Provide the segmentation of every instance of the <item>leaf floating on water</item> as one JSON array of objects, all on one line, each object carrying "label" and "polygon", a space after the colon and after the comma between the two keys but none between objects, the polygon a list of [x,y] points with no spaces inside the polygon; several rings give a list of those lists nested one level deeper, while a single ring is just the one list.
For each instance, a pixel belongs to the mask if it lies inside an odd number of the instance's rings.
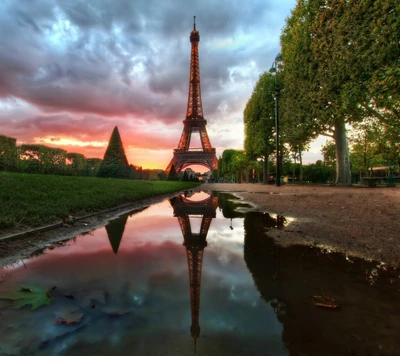
[{"label": "leaf floating on water", "polygon": [[339,306],[334,299],[335,298],[330,297],[320,296],[312,296],[311,299],[311,303],[316,306],[326,308],[334,309],[339,308]]},{"label": "leaf floating on water", "polygon": [[14,303],[8,307],[14,309],[18,309],[23,307],[26,305],[31,305],[33,310],[34,310],[41,306],[50,304],[52,300],[51,293],[56,287],[49,288],[47,291],[38,286],[21,285],[20,290],[9,293],[8,294],[0,295],[0,299],[10,300]]}]

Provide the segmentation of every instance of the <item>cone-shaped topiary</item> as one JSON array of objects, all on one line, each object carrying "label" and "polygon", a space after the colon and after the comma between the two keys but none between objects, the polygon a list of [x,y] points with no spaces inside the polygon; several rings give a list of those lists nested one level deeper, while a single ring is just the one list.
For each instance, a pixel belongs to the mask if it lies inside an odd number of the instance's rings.
[{"label": "cone-shaped topiary", "polygon": [[182,181],[189,181],[189,177],[187,172],[185,169],[182,179]]},{"label": "cone-shaped topiary", "polygon": [[176,181],[178,180],[178,176],[174,165],[172,165],[169,173],[168,176],[167,180],[170,181]]},{"label": "cone-shaped topiary", "polygon": [[103,161],[97,174],[98,177],[121,178],[130,178],[129,165],[125,153],[119,132],[116,125],[111,135],[107,149],[105,153]]}]

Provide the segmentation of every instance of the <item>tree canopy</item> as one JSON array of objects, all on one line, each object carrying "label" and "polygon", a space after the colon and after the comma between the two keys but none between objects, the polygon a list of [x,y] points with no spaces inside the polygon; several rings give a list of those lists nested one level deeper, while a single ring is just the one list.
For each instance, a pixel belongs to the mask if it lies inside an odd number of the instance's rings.
[{"label": "tree canopy", "polygon": [[264,161],[264,184],[268,176],[267,172],[270,153],[274,152],[275,144],[274,138],[275,128],[275,106],[274,102],[275,82],[275,77],[271,74],[266,72],[261,74],[249,100],[246,105],[244,112],[244,120],[245,134],[244,147],[247,155],[250,160],[254,160],[261,157]]},{"label": "tree canopy", "polygon": [[335,141],[337,173],[336,184],[351,184],[350,163],[347,142],[346,124],[354,124],[372,116],[386,123],[399,119],[400,55],[399,39],[400,27],[400,3],[388,0],[350,0],[346,1],[336,0],[298,0],[297,5],[288,19],[281,36],[282,52],[284,63],[284,72],[282,78],[284,89],[283,97],[284,112],[286,120],[293,120],[294,126],[303,128],[304,139],[322,134],[332,137]]}]

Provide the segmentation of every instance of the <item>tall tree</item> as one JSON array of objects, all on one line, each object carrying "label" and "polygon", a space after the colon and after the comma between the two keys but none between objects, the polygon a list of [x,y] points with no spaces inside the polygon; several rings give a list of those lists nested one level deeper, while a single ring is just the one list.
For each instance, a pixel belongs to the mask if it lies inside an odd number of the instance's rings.
[{"label": "tall tree", "polygon": [[113,130],[110,138],[109,143],[99,170],[97,174],[98,177],[121,178],[129,178],[130,176],[129,165],[126,157],[121,138],[119,132],[117,125]]},{"label": "tall tree", "polygon": [[321,131],[320,125],[310,109],[313,104],[313,98],[314,84],[316,72],[316,64],[310,49],[312,38],[310,35],[310,30],[318,7],[306,1],[299,1],[296,7],[292,12],[292,16],[287,19],[286,25],[281,35],[283,67],[279,74],[280,83],[284,89],[281,96],[281,119],[283,139],[289,146],[292,153],[299,158],[300,166],[300,180],[303,181],[303,171],[302,156],[303,152],[307,150],[309,142],[317,136]]},{"label": "tall tree", "polygon": [[291,110],[302,115],[304,106],[311,113],[303,117],[316,133],[333,137],[335,141],[337,170],[336,184],[351,185],[350,164],[347,142],[346,125],[356,123],[368,116],[376,116],[384,120],[399,118],[399,97],[398,84],[400,83],[398,33],[400,33],[399,4],[390,0],[347,0],[299,0],[289,19],[281,37],[283,57],[285,64],[284,84],[287,101],[295,105]]},{"label": "tall tree", "polygon": [[275,88],[275,77],[271,74],[267,72],[260,75],[259,79],[247,104],[244,111],[244,120],[245,134],[244,147],[247,155],[252,159],[263,158],[263,183],[266,184],[269,175],[268,168],[269,157],[274,150],[275,116],[274,96]]}]

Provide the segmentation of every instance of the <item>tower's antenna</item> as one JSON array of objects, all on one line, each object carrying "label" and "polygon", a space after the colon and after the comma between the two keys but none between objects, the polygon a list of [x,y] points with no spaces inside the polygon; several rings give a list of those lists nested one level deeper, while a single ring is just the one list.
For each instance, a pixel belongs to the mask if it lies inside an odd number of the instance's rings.
[{"label": "tower's antenna", "polygon": [[196,24],[195,19],[196,21],[196,16],[194,16],[194,30],[196,30]]}]

